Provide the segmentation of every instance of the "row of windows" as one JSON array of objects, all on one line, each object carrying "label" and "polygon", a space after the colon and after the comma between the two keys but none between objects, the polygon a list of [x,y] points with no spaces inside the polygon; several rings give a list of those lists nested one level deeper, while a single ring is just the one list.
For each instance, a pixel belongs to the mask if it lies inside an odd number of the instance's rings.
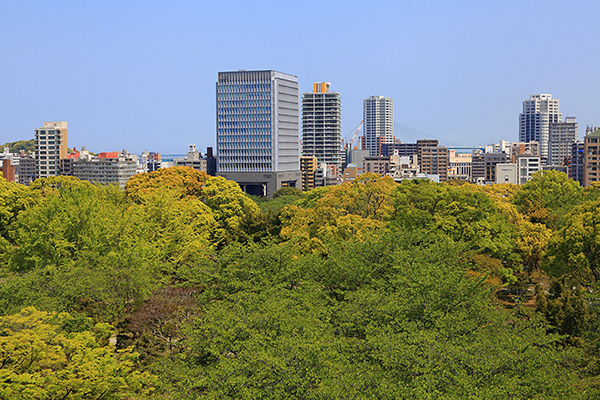
[{"label": "row of windows", "polygon": [[261,163],[271,163],[271,157],[263,156],[233,156],[225,157],[221,156],[221,162],[224,163],[245,162],[254,164]]},{"label": "row of windows", "polygon": [[234,100],[270,100],[271,96],[270,92],[260,93],[262,92],[255,92],[251,93],[219,93],[217,97],[217,101]]},{"label": "row of windows", "polygon": [[225,149],[219,149],[219,153],[220,157],[225,157],[230,156],[247,154],[248,155],[254,155],[271,156],[271,148],[265,148],[255,149],[249,148],[239,149],[227,148]]},{"label": "row of windows", "polygon": [[262,149],[266,150],[271,148],[271,142],[256,142],[234,143],[228,143],[218,142],[220,152],[226,149],[236,150],[255,149],[255,150]]},{"label": "row of windows", "polygon": [[248,106],[257,107],[261,106],[265,107],[265,106],[270,108],[271,104],[270,100],[244,99],[246,100],[225,100],[217,101],[217,107],[221,108],[222,107],[232,108],[233,107],[243,107]]},{"label": "row of windows", "polygon": [[234,108],[219,108],[217,113],[218,117],[229,115],[251,115],[255,118],[257,114],[264,118],[270,118],[271,111],[270,107],[236,107]]},{"label": "row of windows", "polygon": [[235,140],[239,140],[243,138],[254,137],[262,137],[266,136],[271,137],[271,129],[267,128],[225,128],[216,130],[218,134],[217,138],[219,141],[223,139],[227,141]]},{"label": "row of windows", "polygon": [[241,85],[233,84],[218,84],[218,93],[243,92],[270,92],[271,88],[271,84],[239,84]]},{"label": "row of windows", "polygon": [[219,163],[219,170],[225,172],[233,171],[240,172],[269,172],[273,169],[270,163]]},{"label": "row of windows", "polygon": [[254,129],[261,128],[260,132],[266,131],[271,132],[271,120],[267,121],[219,121],[218,126],[217,132],[224,133],[228,129],[239,129],[243,133],[249,133],[256,132]]}]

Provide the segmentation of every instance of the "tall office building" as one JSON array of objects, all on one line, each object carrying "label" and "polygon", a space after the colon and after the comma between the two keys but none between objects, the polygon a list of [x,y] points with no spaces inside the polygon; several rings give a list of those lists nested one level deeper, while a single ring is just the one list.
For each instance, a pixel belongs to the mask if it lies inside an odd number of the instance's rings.
[{"label": "tall office building", "polygon": [[55,176],[59,175],[60,160],[67,158],[68,149],[67,148],[67,122],[61,121],[55,122],[44,122],[44,126],[35,130],[35,178],[45,178],[51,176]]},{"label": "tall office building", "polygon": [[562,115],[559,111],[559,99],[552,99],[552,94],[541,94],[537,95],[531,95],[529,100],[523,100],[523,111],[519,117],[519,141],[524,142],[536,141],[540,143],[540,151],[543,165],[548,162],[548,158],[549,150],[548,146],[549,142],[549,128],[551,123],[557,123],[562,121]]},{"label": "tall office building", "polygon": [[314,83],[313,92],[303,93],[302,102],[302,156],[316,156],[318,163],[334,164],[341,166],[342,159],[341,140],[341,97],[339,93],[335,92],[329,92],[330,82],[323,82],[321,83]]},{"label": "tall office building", "polygon": [[370,156],[380,155],[381,151],[381,145],[387,143],[393,143],[394,139],[394,122],[393,99],[382,96],[371,96],[363,101],[363,116],[364,124],[363,128],[366,148],[369,152]]},{"label": "tall office building", "polygon": [[270,70],[256,71],[247,71],[241,70],[233,72],[219,72],[216,87],[217,131],[217,163],[218,175],[237,182],[246,193],[271,197],[276,190],[284,186],[298,187],[301,183],[299,125],[299,88],[296,76]]}]

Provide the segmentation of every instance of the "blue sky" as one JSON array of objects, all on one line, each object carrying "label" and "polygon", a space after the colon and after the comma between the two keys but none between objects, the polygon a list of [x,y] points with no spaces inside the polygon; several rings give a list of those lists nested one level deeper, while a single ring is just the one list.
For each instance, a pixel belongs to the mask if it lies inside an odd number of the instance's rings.
[{"label": "blue sky", "polygon": [[344,137],[362,120],[362,100],[371,95],[394,97],[396,136],[404,141],[414,141],[420,135],[462,145],[483,145],[501,140],[518,140],[518,117],[523,101],[532,94],[549,93],[559,99],[562,115],[577,116],[581,138],[587,125],[600,125],[599,38],[600,1],[460,1],[304,1],[300,2],[240,1],[3,1],[0,5],[0,122],[0,142],[32,138],[34,130],[45,121],[67,120],[69,148],[85,146],[92,151],[128,150],[139,154],[144,149],[165,154],[186,153],[188,145],[194,143],[201,149],[215,144],[215,85],[218,71],[272,69],[298,76],[301,92],[312,91],[312,82],[331,81],[331,90],[342,93]]}]

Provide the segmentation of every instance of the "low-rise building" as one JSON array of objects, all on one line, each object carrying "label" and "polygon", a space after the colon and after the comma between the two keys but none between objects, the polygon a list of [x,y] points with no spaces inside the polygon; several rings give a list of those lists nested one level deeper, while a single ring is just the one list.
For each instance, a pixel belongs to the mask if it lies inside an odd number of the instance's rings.
[{"label": "low-rise building", "polygon": [[138,164],[136,155],[130,154],[125,150],[121,152],[100,153],[97,157],[92,155],[83,156],[73,162],[72,170],[74,176],[80,179],[103,185],[108,185],[117,184],[122,188],[124,187],[129,178],[137,173]]},{"label": "low-rise building", "polygon": [[370,156],[364,158],[364,162],[363,169],[364,172],[368,172],[375,173],[381,175],[387,175],[390,171],[390,157],[382,156]]},{"label": "low-rise building", "polygon": [[500,163],[496,165],[496,184],[503,183],[518,184],[518,169],[517,164],[509,163]]},{"label": "low-rise building", "polygon": [[207,172],[207,159],[201,155],[197,149],[195,144],[190,144],[187,155],[185,158],[175,160],[175,164],[178,166],[185,166],[190,167],[198,171]]},{"label": "low-rise building", "polygon": [[519,184],[523,184],[532,179],[533,174],[541,169],[541,156],[532,156],[524,155],[517,158]]},{"label": "low-rise building", "polygon": [[316,156],[300,156],[300,167],[302,175],[302,190],[306,191],[311,190],[315,188],[315,174],[317,167],[317,160]]}]

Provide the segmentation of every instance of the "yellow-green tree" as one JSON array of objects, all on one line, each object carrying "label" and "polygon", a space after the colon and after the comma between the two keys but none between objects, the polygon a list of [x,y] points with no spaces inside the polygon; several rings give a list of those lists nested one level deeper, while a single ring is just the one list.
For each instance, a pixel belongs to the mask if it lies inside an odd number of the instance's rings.
[{"label": "yellow-green tree", "polygon": [[548,249],[543,258],[542,266],[550,275],[558,277],[565,275],[571,275],[579,278],[584,282],[588,282],[590,278],[597,282],[600,281],[600,200],[588,202],[575,208],[571,213],[566,216],[564,226],[559,230],[553,233],[548,244]]},{"label": "yellow-green tree", "polygon": [[210,176],[201,171],[197,171],[190,167],[172,167],[161,169],[148,173],[139,174],[135,175],[129,179],[125,186],[125,191],[129,197],[139,202],[146,196],[158,189],[164,189],[173,190],[177,193],[178,197],[195,196],[197,197],[201,195],[204,185]]},{"label": "yellow-green tree", "polygon": [[136,356],[131,350],[117,351],[107,340],[113,333],[113,328],[107,324],[97,324],[89,329],[90,320],[79,325],[67,323],[71,316],[65,313],[58,314],[39,311],[31,306],[14,315],[0,318],[0,399],[70,399],[104,399],[145,398],[151,391],[155,380],[153,376],[135,370]]},{"label": "yellow-green tree", "polygon": [[[323,190],[318,191],[318,197],[314,200],[308,200],[306,208],[302,207],[303,202],[289,206],[282,211],[280,218],[282,222],[281,236],[287,240],[297,240],[306,250],[321,252],[326,248],[324,243],[347,240],[351,238],[362,240],[384,226],[392,211],[392,200],[391,196],[396,184],[390,177],[383,177],[370,173],[365,173],[350,183],[346,183]],[[311,198],[310,193],[305,196],[306,200]]]},{"label": "yellow-green tree", "polygon": [[517,205],[520,212],[525,215],[534,223],[541,223],[552,229],[561,228],[564,216],[571,211],[573,207],[582,203],[583,199],[583,192],[577,181],[570,180],[565,173],[549,170],[551,171],[539,171],[533,174],[532,179],[523,185],[514,195],[514,203]]}]

